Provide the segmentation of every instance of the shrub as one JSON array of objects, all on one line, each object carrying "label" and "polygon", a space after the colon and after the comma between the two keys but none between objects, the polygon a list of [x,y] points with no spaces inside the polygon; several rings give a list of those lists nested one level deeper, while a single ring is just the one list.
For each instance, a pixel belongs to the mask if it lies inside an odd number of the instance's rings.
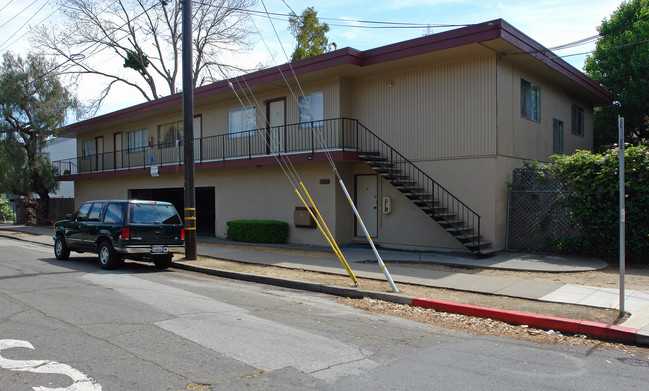
[{"label": "shrub", "polygon": [[284,222],[272,220],[236,220],[227,222],[227,235],[230,239],[243,242],[266,243],[284,243],[288,235],[288,224]]},{"label": "shrub", "polygon": [[5,221],[14,219],[13,218],[13,212],[10,206],[9,205],[9,200],[3,195],[1,196],[0,197],[0,220]]},{"label": "shrub", "polygon": [[[619,148],[613,148],[602,154],[594,154],[588,151],[578,151],[572,155],[554,156],[554,167],[559,178],[571,187],[573,192],[566,200],[577,220],[582,223],[585,230],[583,238],[565,238],[557,247],[577,249],[585,249],[590,255],[606,257],[613,259],[619,252]],[[626,255],[633,263],[649,263],[649,189],[649,148],[645,146],[629,146],[625,151],[625,204],[626,212],[625,229]]]}]

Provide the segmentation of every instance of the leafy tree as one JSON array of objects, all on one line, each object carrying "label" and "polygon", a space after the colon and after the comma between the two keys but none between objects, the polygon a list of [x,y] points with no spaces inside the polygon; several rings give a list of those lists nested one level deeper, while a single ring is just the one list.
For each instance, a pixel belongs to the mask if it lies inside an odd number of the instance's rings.
[{"label": "leafy tree", "polygon": [[317,17],[317,11],[312,7],[307,7],[299,17],[293,12],[290,13],[289,22],[289,29],[297,42],[295,50],[292,56],[292,61],[295,61],[315,56],[327,52],[336,47],[335,43],[330,44],[325,34],[329,31],[329,27],[327,23],[321,23]]},{"label": "leafy tree", "polygon": [[587,57],[585,67],[586,73],[614,94],[614,107],[604,109],[595,117],[596,141],[596,145],[615,143],[617,132],[617,122],[610,119],[618,114],[625,118],[625,134],[627,141],[634,142],[649,138],[649,0],[633,0],[622,3],[609,19],[605,19],[598,29],[600,38],[592,55]]},{"label": "leafy tree", "polygon": [[[53,26],[42,26],[34,30],[31,38],[33,45],[42,49],[42,53],[55,56],[62,62],[60,73],[76,78],[82,75],[95,75],[107,79],[108,83],[94,103],[96,109],[115,83],[122,83],[135,89],[148,101],[176,93],[180,89],[182,13],[181,0],[58,0],[64,20]],[[248,10],[256,4],[256,0],[204,0],[193,2],[193,82],[195,87],[223,79],[222,69],[241,70],[237,66],[224,64],[224,57],[247,46],[250,34]],[[114,54],[123,61],[123,69],[96,57],[104,50]]]},{"label": "leafy tree", "polygon": [[[42,200],[49,200],[49,193],[57,188],[58,184],[53,178],[54,170],[49,161],[42,151],[47,139],[52,137],[63,124],[69,111],[78,108],[77,101],[51,72],[56,66],[42,57],[30,54],[25,60],[8,52],[4,54],[0,74],[0,193],[10,193],[26,196],[36,192]],[[47,216],[47,205],[45,201],[43,213]]]}]

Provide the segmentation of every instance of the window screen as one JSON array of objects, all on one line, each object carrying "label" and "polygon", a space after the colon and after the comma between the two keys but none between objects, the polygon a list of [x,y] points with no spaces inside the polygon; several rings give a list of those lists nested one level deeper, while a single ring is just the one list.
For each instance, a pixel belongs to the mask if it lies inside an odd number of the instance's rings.
[{"label": "window screen", "polygon": [[247,107],[229,110],[229,127],[228,131],[231,137],[238,137],[251,136],[250,132],[244,132],[250,130],[254,130],[256,127],[256,110],[255,106],[247,106]]},{"label": "window screen", "polygon": [[319,126],[323,126],[324,112],[323,103],[323,93],[321,92],[311,94],[298,97],[300,129]]},{"label": "window screen", "polygon": [[521,79],[521,116],[528,119],[539,122],[541,121],[541,91],[540,87],[526,80]]},{"label": "window screen", "polygon": [[584,135],[584,112],[582,108],[574,104],[572,106],[572,134],[583,137]]}]

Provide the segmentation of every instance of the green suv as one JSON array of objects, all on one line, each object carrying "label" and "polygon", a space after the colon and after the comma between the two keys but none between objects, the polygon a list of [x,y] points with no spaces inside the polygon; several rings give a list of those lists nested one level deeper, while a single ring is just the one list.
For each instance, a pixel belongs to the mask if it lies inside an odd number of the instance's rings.
[{"label": "green suv", "polygon": [[98,253],[101,269],[112,269],[119,265],[126,258],[135,260],[152,261],[156,267],[165,268],[171,264],[174,250],[184,246],[184,230],[182,221],[173,205],[169,202],[130,200],[98,200],[84,203],[73,215],[67,215],[65,220],[54,223],[54,252],[57,259],[62,260],[68,259],[71,251]]}]

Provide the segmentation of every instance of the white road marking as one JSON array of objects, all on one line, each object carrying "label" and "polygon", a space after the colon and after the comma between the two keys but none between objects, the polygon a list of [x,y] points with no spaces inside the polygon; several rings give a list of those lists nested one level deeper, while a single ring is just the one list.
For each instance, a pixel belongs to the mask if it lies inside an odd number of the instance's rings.
[{"label": "white road marking", "polygon": [[317,377],[324,377],[331,368],[351,365],[368,369],[376,367],[377,363],[368,358],[372,352],[337,339],[318,335],[290,325],[263,318],[246,309],[231,305],[212,298],[124,274],[95,273],[83,277],[97,284],[106,286],[131,298],[173,315],[176,318],[155,322],[158,327],[201,345],[228,357],[266,371],[271,371],[290,366]]},{"label": "white road marking", "polygon": [[[49,374],[60,374],[68,377],[73,381],[72,385],[64,388],[32,387],[34,391],[101,391],[102,387],[84,374],[68,365],[54,361],[48,360],[14,360],[3,358],[0,354],[0,368],[16,371]],[[34,350],[33,345],[27,341],[11,339],[0,340],[0,351],[13,348],[25,348]]]}]

